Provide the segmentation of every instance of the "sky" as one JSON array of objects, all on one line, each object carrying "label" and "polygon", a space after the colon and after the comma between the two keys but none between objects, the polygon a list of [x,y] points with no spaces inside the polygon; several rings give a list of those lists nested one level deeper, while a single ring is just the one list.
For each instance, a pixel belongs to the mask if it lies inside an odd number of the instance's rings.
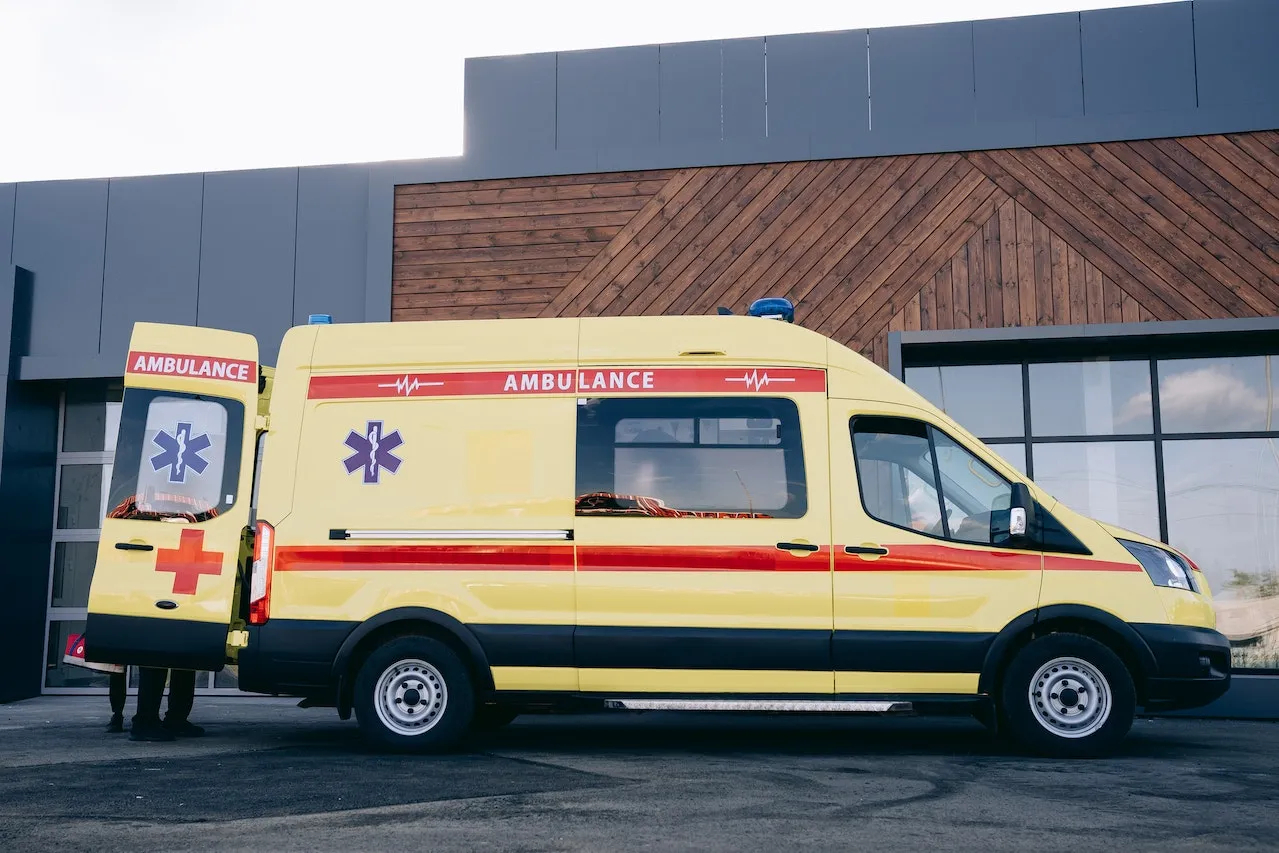
[{"label": "sky", "polygon": [[0,182],[221,170],[456,156],[462,152],[463,62],[470,57],[955,21],[1158,3],[1168,0],[647,0],[630,4],[601,0],[457,0],[344,0],[220,0],[0,0]]}]

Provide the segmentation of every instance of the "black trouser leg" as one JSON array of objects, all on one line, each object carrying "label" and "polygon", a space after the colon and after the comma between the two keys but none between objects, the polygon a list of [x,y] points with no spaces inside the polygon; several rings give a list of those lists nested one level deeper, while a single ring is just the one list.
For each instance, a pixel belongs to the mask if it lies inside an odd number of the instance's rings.
[{"label": "black trouser leg", "polygon": [[193,706],[195,681],[196,673],[191,670],[172,670],[170,677],[170,682],[166,721],[170,723],[180,723],[187,720]]},{"label": "black trouser leg", "polygon": [[127,685],[126,676],[124,672],[110,674],[109,689],[109,697],[110,705],[113,716],[121,716],[125,706],[127,694]]},{"label": "black trouser leg", "polygon": [[140,670],[136,713],[133,720],[135,726],[140,722],[145,725],[150,724],[158,724],[160,720],[159,713],[167,671],[166,669],[143,667]]}]

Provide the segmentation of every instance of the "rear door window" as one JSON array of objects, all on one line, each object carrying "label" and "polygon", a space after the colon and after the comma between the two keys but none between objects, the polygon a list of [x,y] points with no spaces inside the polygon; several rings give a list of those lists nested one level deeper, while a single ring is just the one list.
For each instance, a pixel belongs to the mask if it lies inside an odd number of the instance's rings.
[{"label": "rear door window", "polygon": [[108,518],[184,521],[198,523],[226,511],[236,502],[243,435],[243,405],[238,401],[225,398],[146,389],[129,388],[124,395],[110,494]]}]

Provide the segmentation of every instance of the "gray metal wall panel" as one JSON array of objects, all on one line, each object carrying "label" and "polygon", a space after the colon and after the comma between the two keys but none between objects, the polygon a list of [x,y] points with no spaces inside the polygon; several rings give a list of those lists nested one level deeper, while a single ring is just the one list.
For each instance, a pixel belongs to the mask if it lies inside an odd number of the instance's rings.
[{"label": "gray metal wall panel", "polygon": [[1080,116],[1084,113],[1078,13],[1028,17],[980,21],[973,23],[976,116],[979,121],[987,120]]},{"label": "gray metal wall panel", "polygon": [[201,208],[204,177],[200,174],[112,179],[110,189],[107,222],[101,337],[101,354],[123,364],[133,323],[139,321],[191,324],[196,323],[200,265]]},{"label": "gray metal wall panel", "polygon": [[368,169],[363,167],[327,167],[300,169],[298,189],[296,261],[293,322],[304,323],[309,313],[331,313],[335,322],[359,322],[364,320],[368,179]]},{"label": "gray metal wall panel", "polygon": [[935,128],[973,123],[975,107],[973,65],[973,29],[971,23],[949,23],[933,25],[874,29],[869,32],[871,123],[873,131],[895,132],[909,130],[923,135]]},{"label": "gray metal wall panel", "polygon": [[11,254],[16,196],[17,184],[0,184],[0,274],[4,267],[11,263]]},{"label": "gray metal wall panel", "polygon": [[107,180],[25,183],[18,186],[13,243],[13,263],[34,273],[34,291],[31,312],[31,354],[97,354],[99,342],[108,187]]},{"label": "gray metal wall panel", "polygon": [[660,142],[665,145],[691,142],[720,141],[723,133],[722,95],[723,53],[719,40],[665,45],[659,46],[659,68]]},{"label": "gray metal wall panel", "polygon": [[868,133],[867,30],[768,37],[768,110],[770,138],[800,136],[818,143],[847,143],[854,138],[864,138]]},{"label": "gray metal wall panel", "polygon": [[1254,103],[1275,99],[1279,94],[1279,51],[1275,42],[1279,35],[1279,3],[1274,0],[1199,0],[1194,7],[1194,24],[1199,105],[1206,107]]},{"label": "gray metal wall panel", "polygon": [[198,314],[199,325],[252,333],[259,339],[260,357],[267,364],[273,363],[282,334],[290,326],[293,315],[294,260],[298,172],[297,168],[208,174],[205,178]]},{"label": "gray metal wall panel", "polygon": [[1080,12],[1085,109],[1088,114],[1151,112],[1169,110],[1190,110],[1196,107],[1194,30],[1191,2],[1097,10]]},{"label": "gray metal wall panel", "polygon": [[658,47],[649,46],[558,53],[557,114],[557,146],[566,150],[587,150],[615,146],[656,146],[658,142]]},{"label": "gray metal wall panel", "polygon": [[552,150],[555,146],[556,54],[549,53],[524,56],[492,57],[466,60],[464,79],[465,116],[464,121],[464,149],[469,153],[500,149],[516,141],[521,145],[540,150]]},{"label": "gray metal wall panel", "polygon": [[765,40],[761,38],[722,41],[723,69],[722,97],[724,140],[741,143],[764,139],[767,133]]}]

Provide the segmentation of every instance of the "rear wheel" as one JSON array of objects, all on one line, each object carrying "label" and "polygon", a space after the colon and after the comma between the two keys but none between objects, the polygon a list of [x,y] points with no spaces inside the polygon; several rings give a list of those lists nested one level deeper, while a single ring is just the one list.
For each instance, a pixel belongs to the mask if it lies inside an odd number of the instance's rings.
[{"label": "rear wheel", "polygon": [[1085,757],[1111,752],[1128,732],[1134,719],[1136,699],[1132,678],[1122,660],[1111,649],[1089,636],[1061,633],[1038,638],[1020,650],[1006,669],[1001,690],[1001,711],[1009,733],[1026,748],[1042,754],[1061,757]]},{"label": "rear wheel", "polygon": [[373,651],[359,670],[355,684],[354,707],[362,734],[375,747],[396,751],[423,752],[441,751],[453,746],[466,731],[474,712],[474,695],[470,677],[465,665],[453,650],[443,643],[427,637],[411,636],[394,639]]}]

